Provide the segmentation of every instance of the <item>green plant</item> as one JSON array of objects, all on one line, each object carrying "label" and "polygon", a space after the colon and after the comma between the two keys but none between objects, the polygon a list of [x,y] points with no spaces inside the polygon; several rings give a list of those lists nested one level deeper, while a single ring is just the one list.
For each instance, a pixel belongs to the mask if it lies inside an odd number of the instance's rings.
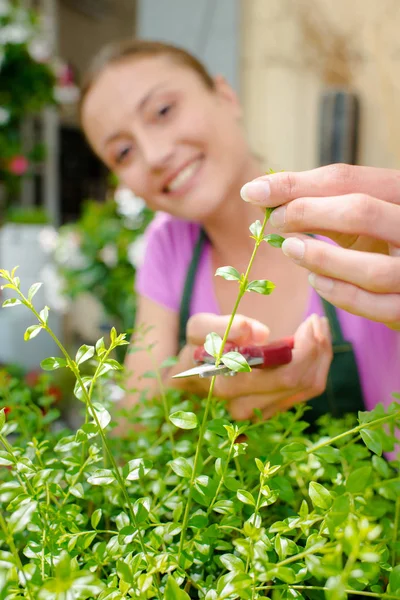
[{"label": "green plant", "polygon": [[102,203],[91,201],[85,203],[81,217],[76,223],[61,227],[51,247],[54,265],[61,280],[64,295],[71,299],[77,298],[81,293],[92,293],[101,304],[106,315],[111,322],[124,331],[130,330],[135,320],[135,305],[134,286],[136,267],[136,256],[142,244],[144,230],[152,218],[152,212],[146,208],[144,202],[135,196],[128,190],[118,190],[112,198]]},{"label": "green plant", "polygon": [[[82,401],[87,419],[78,431],[47,430],[38,415],[29,432],[18,427],[18,402],[7,416],[0,410],[0,463],[6,467],[0,474],[0,595],[5,600],[21,598],[58,600],[96,598],[100,600],[121,600],[129,598],[157,598],[166,600],[215,599],[301,598],[340,600],[349,595],[392,599],[400,597],[399,535],[400,511],[399,462],[387,462],[381,454],[393,450],[400,409],[394,402],[386,411],[379,404],[374,410],[340,420],[322,418],[316,432],[308,432],[304,405],[265,421],[231,423],[223,404],[213,398],[213,379],[207,399],[183,398],[177,392],[163,390],[164,404],[148,399],[122,414],[132,425],[129,435],[123,439],[105,434],[112,426],[107,390],[120,366],[112,357],[115,349],[128,342],[112,328],[108,344],[102,337],[94,346],[82,346],[72,359],[47,325],[48,307],[38,312],[31,302],[40,284],[35,284],[25,296],[14,272],[0,272],[15,297],[5,300],[5,307],[27,306],[38,321],[25,331],[27,340],[46,331],[57,341],[61,356],[47,359],[41,364],[45,370],[68,368],[76,377],[75,395]],[[242,295],[251,289],[270,294],[272,285],[265,281],[249,282],[248,276],[257,247],[265,240],[279,246],[280,240],[263,235],[268,213],[263,224],[256,222],[250,229],[256,245],[246,273],[241,275],[230,266],[219,270],[219,275],[239,281],[239,295],[233,315]],[[250,370],[241,355],[223,355],[224,340],[210,333],[205,349],[235,370]],[[92,363],[93,375],[81,376],[81,364]]]},{"label": "green plant", "polygon": [[41,225],[49,223],[49,219],[47,213],[43,209],[36,207],[12,207],[7,211],[6,220],[8,223]]},{"label": "green plant", "polygon": [[27,152],[23,145],[21,130],[23,119],[27,116],[37,114],[45,107],[55,103],[54,94],[56,79],[53,69],[49,63],[49,46],[46,50],[45,33],[37,13],[32,10],[27,10],[23,3],[16,0],[2,0],[0,8],[0,180],[6,187],[8,205],[18,195],[21,177],[33,173],[32,168],[35,164],[43,160],[45,152],[43,144],[37,144]]}]

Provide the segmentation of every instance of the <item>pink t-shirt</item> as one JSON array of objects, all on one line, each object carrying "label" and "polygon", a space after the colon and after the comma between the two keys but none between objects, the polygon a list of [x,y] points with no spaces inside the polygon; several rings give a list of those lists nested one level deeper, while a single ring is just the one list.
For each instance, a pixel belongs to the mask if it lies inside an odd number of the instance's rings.
[{"label": "pink t-shirt", "polygon": [[[187,272],[200,231],[200,225],[182,220],[160,212],[155,218],[146,231],[146,251],[144,261],[137,274],[136,283],[136,292],[178,313]],[[392,331],[382,324],[336,309],[344,338],[353,344],[359,372],[366,408],[370,410],[380,401],[387,406],[393,401],[391,394],[400,391],[400,332]],[[190,315],[202,312],[220,314],[214,291],[213,282],[214,273],[211,261],[210,245],[206,242],[200,257],[190,308]],[[305,317],[314,314],[325,315],[320,297],[310,286],[310,299]]]}]

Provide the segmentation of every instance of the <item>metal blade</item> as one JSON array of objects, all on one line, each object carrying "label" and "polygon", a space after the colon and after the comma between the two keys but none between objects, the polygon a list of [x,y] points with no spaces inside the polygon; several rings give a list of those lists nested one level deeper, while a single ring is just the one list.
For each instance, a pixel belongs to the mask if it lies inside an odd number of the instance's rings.
[{"label": "metal blade", "polygon": [[231,372],[227,367],[222,364],[217,367],[213,364],[203,364],[188,370],[175,375],[171,378],[181,378],[194,376],[207,377],[211,377],[215,375],[225,374]]}]

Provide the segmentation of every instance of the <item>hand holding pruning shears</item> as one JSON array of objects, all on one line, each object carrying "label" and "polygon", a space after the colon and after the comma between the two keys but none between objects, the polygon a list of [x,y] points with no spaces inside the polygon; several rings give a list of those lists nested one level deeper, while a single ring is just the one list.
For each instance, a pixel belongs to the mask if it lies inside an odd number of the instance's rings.
[{"label": "hand holding pruning shears", "polygon": [[[233,377],[217,377],[213,395],[227,400],[229,409],[233,417],[239,419],[251,418],[255,409],[261,410],[265,419],[275,413],[286,410],[297,403],[311,399],[324,391],[332,355],[329,328],[326,319],[313,315],[301,324],[293,337],[268,344],[269,331],[266,326],[253,319],[236,315],[225,352],[235,350],[243,354],[252,368],[251,372],[238,373]],[[219,316],[201,313],[192,317],[188,323],[187,334],[188,343],[181,352],[179,363],[170,374],[173,378],[173,386],[201,395],[207,393],[209,385],[209,376],[225,374],[230,370],[222,363],[216,368],[214,359],[201,346],[210,330],[222,336],[230,316]]]}]

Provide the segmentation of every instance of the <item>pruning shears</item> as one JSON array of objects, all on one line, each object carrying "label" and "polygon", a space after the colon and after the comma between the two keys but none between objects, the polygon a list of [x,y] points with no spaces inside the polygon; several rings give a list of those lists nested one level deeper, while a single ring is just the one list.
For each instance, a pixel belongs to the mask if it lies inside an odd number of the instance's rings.
[{"label": "pruning shears", "polygon": [[[292,359],[292,350],[294,346],[294,341],[293,337],[288,337],[271,343],[267,345],[259,346],[247,345],[249,346],[239,346],[232,342],[226,342],[224,350],[224,354],[228,352],[239,352],[246,360],[250,367],[256,367],[262,369],[277,367],[290,363]],[[233,375],[237,374],[222,363],[217,366],[215,364],[215,358],[206,351],[203,346],[197,346],[194,352],[194,360],[197,365],[193,368],[177,374],[172,378],[181,378],[194,376],[205,377],[211,377],[215,375]]]}]

